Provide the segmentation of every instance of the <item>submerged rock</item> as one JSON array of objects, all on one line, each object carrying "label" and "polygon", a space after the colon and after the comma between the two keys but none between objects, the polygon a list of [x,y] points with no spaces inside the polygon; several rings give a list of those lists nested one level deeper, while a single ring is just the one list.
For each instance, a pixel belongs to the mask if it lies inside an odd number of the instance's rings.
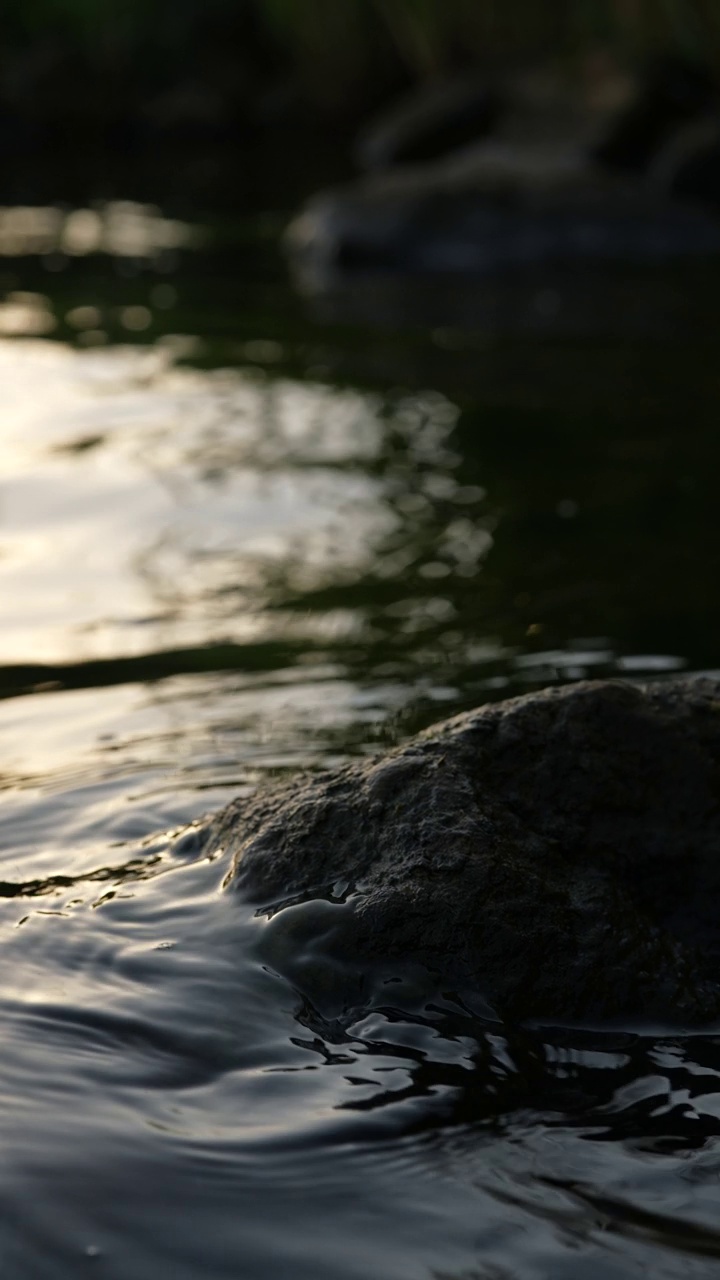
[{"label": "submerged rock", "polygon": [[300,916],[305,936],[314,934],[314,949],[358,970],[380,963],[388,973],[419,962],[445,987],[472,987],[502,1015],[558,1019],[637,1017],[676,1023],[703,1023],[720,1017],[720,681],[697,677],[638,687],[613,680],[551,689],[455,717],[379,760],[297,780],[232,804],[210,825],[210,842],[234,858],[227,884],[257,906],[258,913],[289,920],[289,947]]}]

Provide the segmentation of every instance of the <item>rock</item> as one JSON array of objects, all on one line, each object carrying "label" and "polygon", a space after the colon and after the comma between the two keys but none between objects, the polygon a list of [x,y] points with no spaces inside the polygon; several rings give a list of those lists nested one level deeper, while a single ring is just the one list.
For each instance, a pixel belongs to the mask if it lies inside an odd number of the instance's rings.
[{"label": "rock", "polygon": [[209,827],[210,846],[229,850],[233,861],[226,885],[271,918],[281,936],[287,921],[286,951],[302,936],[307,953],[359,972],[380,964],[389,974],[417,964],[427,967],[444,989],[473,989],[502,1016],[571,1020],[634,1018],[681,1025],[706,1023],[720,1016],[720,681],[698,677],[639,686],[613,681],[581,683],[486,706],[437,726],[381,759],[279,785],[230,805]]},{"label": "rock", "polygon": [[351,286],[360,273],[396,273],[400,275],[502,277],[532,269],[553,270],[606,263],[635,267],[706,257],[715,259],[720,252],[720,219],[714,203],[696,200],[694,193],[720,190],[720,146],[713,146],[683,161],[680,192],[672,175],[668,191],[649,182],[622,181],[590,170],[573,153],[533,147],[523,151],[486,144],[476,166],[471,156],[423,169],[408,167],[323,192],[312,198],[286,231],[285,246],[296,281],[303,292],[313,295]]},{"label": "rock", "polygon": [[[720,254],[720,220],[716,194],[720,187],[720,124],[714,110],[718,93],[712,76],[703,69],[674,59],[654,67],[625,111],[577,101],[551,76],[525,76],[487,93],[495,114],[490,132],[490,106],[477,145],[436,158],[435,125],[450,133],[452,96],[448,89],[437,107],[432,97],[370,132],[362,147],[375,165],[422,154],[426,129],[433,162],[395,165],[312,197],[288,229],[286,244],[300,287],[321,294],[358,271],[392,271],[417,275],[459,273],[480,276],[549,265],[608,262],[636,265]],[[468,124],[461,103],[471,90],[457,86],[459,127]]]},{"label": "rock", "polygon": [[434,275],[464,274],[479,277],[577,265],[623,263],[634,266],[720,254],[720,220],[714,214],[673,199],[646,186],[585,179],[576,169],[574,158],[531,151],[522,157],[525,167],[520,181],[517,150],[506,172],[504,153],[486,148],[484,169],[466,183],[452,169],[437,169],[432,177],[411,169],[318,195],[289,229],[287,243],[300,284],[310,293],[335,287],[340,276],[365,271]]}]

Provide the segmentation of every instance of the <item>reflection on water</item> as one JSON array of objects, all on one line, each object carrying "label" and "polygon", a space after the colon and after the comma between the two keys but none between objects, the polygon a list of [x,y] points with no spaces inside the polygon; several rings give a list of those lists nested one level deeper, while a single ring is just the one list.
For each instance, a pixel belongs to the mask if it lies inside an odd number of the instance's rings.
[{"label": "reflection on water", "polygon": [[56,271],[60,266],[56,255],[79,256],[102,253],[128,258],[154,258],[166,251],[188,247],[199,240],[199,231],[178,220],[164,217],[157,208],[131,201],[110,201],[91,208],[65,209],[53,206],[0,207],[0,256],[13,258],[29,255],[55,255],[49,266]]},{"label": "reflection on water", "polygon": [[332,766],[475,701],[593,674],[641,675],[718,667],[717,379],[703,343],[639,344],[395,325],[384,333],[309,321],[244,226],[229,248],[148,207],[121,202],[76,210],[6,210],[0,218],[0,252],[9,256],[0,313],[3,429],[0,441],[0,934],[4,1049],[0,1072],[0,1254],[5,1275],[57,1280],[91,1269],[106,1280],[223,1278],[325,1280],[504,1280],[716,1275],[720,1054],[717,1034],[669,1037],[661,1028],[576,1029],[501,1025],[474,993],[433,991],[423,973],[328,972],[325,1004],[304,988],[313,942],[284,960],[272,950],[272,923],[251,917],[221,886],[228,867],[205,850],[203,816],[279,771]]},{"label": "reflection on water", "polygon": [[463,702],[483,693],[608,672],[653,673],[713,664],[713,581],[720,556],[713,520],[716,437],[704,407],[689,427],[663,414],[627,423],[458,405],[441,392],[399,390],[384,394],[240,370],[202,372],[176,362],[174,343],[84,353],[45,343],[0,346],[6,412],[0,493],[0,575],[6,606],[0,652],[4,689],[102,684],[210,670],[279,671],[312,663],[340,681],[404,690],[402,697]]}]

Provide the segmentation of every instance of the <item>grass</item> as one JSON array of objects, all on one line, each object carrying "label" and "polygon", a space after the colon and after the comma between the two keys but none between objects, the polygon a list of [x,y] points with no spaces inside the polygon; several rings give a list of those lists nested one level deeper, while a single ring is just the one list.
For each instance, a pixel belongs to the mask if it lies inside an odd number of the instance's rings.
[{"label": "grass", "polygon": [[[386,35],[409,64],[418,72],[435,69],[460,48],[481,54],[491,46],[504,48],[547,47],[569,50],[602,39],[626,46],[632,52],[650,51],[655,47],[677,46],[698,54],[707,54],[709,47],[717,54],[720,44],[720,7],[715,0],[499,0],[300,0],[260,0],[260,9],[281,40],[302,58],[312,51],[320,58],[328,51]],[[356,56],[363,57],[364,50],[361,43]]]},{"label": "grass", "polygon": [[355,44],[357,58],[362,58],[368,45],[388,37],[405,58],[419,68],[433,64],[462,40],[483,48],[488,42],[522,44],[560,40],[568,46],[599,38],[615,40],[641,49],[671,43],[706,51],[708,39],[715,46],[720,38],[720,7],[715,0],[179,0],[175,3],[165,0],[149,5],[143,0],[29,0],[5,20],[14,31],[36,36],[49,29],[70,29],[80,38],[101,39],[104,31],[119,24],[139,40],[154,27],[158,10],[173,14],[179,28],[191,26],[193,14],[224,13],[230,16],[251,7],[281,43],[300,57],[322,56],[327,49],[343,50]]},{"label": "grass", "polygon": [[717,0],[152,0],[31,0],[12,7],[5,21],[5,48],[46,40],[49,32],[82,47],[100,65],[117,54],[122,65],[133,66],[134,58],[160,79],[187,73],[197,55],[196,32],[214,23],[221,48],[237,47],[239,60],[250,52],[236,20],[250,13],[263,50],[273,49],[276,65],[291,69],[311,97],[331,108],[358,96],[372,97],[373,83],[380,85],[388,67],[390,83],[400,63],[409,79],[424,79],[470,61],[527,53],[547,57],[565,57],[597,43],[613,45],[632,59],[670,48],[715,61],[720,67],[720,5]]}]

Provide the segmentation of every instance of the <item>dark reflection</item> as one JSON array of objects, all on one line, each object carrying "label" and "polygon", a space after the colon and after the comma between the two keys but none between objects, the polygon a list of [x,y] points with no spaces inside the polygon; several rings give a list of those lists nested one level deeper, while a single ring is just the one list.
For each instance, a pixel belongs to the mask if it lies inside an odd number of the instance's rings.
[{"label": "dark reflection", "polygon": [[450,277],[433,280],[403,275],[360,273],[314,294],[312,283],[299,282],[311,319],[320,326],[362,326],[383,333],[429,330],[439,351],[505,340],[545,341],[584,340],[665,341],[694,335],[701,340],[718,327],[714,303],[719,265],[711,260],[657,268],[579,264],[574,267],[519,268],[503,276],[476,280]]},{"label": "dark reflection", "polygon": [[36,692],[44,693],[59,689],[79,689],[127,683],[135,680],[154,681],[175,675],[232,670],[251,671],[275,670],[294,656],[295,646],[224,644],[145,654],[134,657],[122,657],[85,661],[75,664],[19,663],[0,667],[0,698]]},{"label": "dark reflection", "polygon": [[601,1217],[605,1229],[627,1239],[633,1239],[707,1258],[720,1258],[720,1233],[710,1226],[687,1221],[666,1211],[657,1212],[635,1205],[618,1197],[600,1194],[582,1183],[550,1178],[540,1180],[549,1188],[557,1188],[567,1193],[581,1208]]},{"label": "dark reflection", "polygon": [[351,1091],[340,1109],[370,1114],[390,1108],[401,1131],[427,1133],[436,1128],[505,1129],[517,1120],[579,1130],[579,1136],[591,1142],[623,1142],[651,1154],[699,1150],[720,1135],[720,1037],[714,1034],[657,1036],[641,1032],[508,1025],[472,1011],[474,1002],[449,994],[413,1010],[373,1002],[359,1018],[356,1011],[337,1018],[323,1016],[305,997],[296,1011],[296,1020],[310,1035],[295,1036],[291,1042],[315,1054],[328,1066],[340,1066]]},{"label": "dark reflection", "polygon": [[364,571],[352,577],[337,570],[313,587],[293,590],[293,563],[280,565],[271,581],[273,607],[316,617],[341,609],[364,621],[360,634],[327,650],[360,680],[392,678],[447,684],[465,701],[556,680],[614,673],[657,674],[685,665],[699,669],[717,662],[712,584],[720,570],[720,547],[714,515],[718,449],[713,400],[696,404],[690,418],[673,405],[654,407],[630,426],[622,417],[485,407],[467,408],[456,424],[442,419],[448,402],[422,397],[387,404],[381,453],[373,465],[383,502],[392,516],[391,532],[373,541]]},{"label": "dark reflection", "polygon": [[157,864],[161,861],[160,855],[153,855],[147,858],[135,858],[123,864],[98,868],[73,876],[59,874],[21,882],[0,881],[0,898],[33,898],[57,895],[58,891],[86,883],[101,883],[108,882],[123,883],[147,879],[156,873]]}]

